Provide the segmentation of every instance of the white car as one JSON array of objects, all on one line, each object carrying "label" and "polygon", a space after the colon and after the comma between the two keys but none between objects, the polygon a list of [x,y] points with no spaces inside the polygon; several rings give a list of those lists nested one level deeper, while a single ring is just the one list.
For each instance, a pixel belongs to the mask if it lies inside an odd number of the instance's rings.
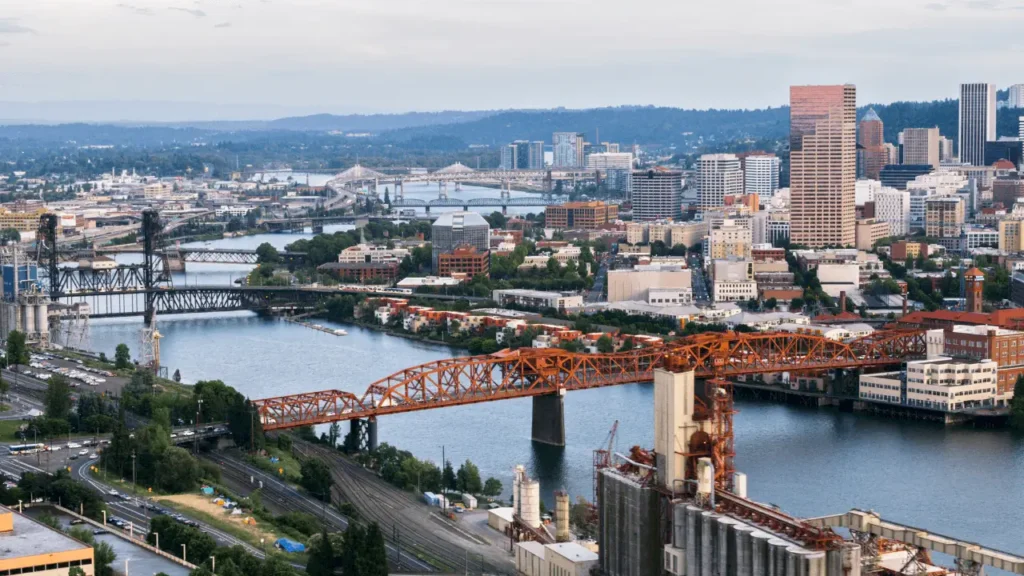
[{"label": "white car", "polygon": [[81,456],[85,456],[89,454],[89,452],[87,449],[83,449],[79,451],[79,455]]},{"label": "white car", "polygon": [[189,430],[186,430],[181,433],[182,436],[193,436],[194,434],[195,433]]},{"label": "white car", "polygon": [[77,443],[69,443],[68,446],[69,449],[80,449],[81,447],[81,445]]}]

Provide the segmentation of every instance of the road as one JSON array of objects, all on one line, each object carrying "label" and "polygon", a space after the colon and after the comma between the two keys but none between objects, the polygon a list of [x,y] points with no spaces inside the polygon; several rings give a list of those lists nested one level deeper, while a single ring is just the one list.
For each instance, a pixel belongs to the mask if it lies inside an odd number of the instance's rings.
[{"label": "road", "polygon": [[608,257],[598,257],[599,266],[597,272],[594,277],[594,283],[589,291],[585,295],[585,302],[590,303],[600,302],[604,300],[604,289],[607,277],[607,261]]},{"label": "road", "polygon": [[339,498],[353,505],[365,520],[378,522],[390,542],[400,542],[403,550],[412,549],[420,559],[427,560],[441,571],[477,573],[515,573],[510,554],[505,550],[443,518],[433,509],[420,502],[413,494],[388,484],[374,474],[341,456],[337,451],[295,440],[294,450],[299,457],[319,459],[329,466],[334,484],[332,491]]},{"label": "road", "polygon": [[698,303],[710,303],[711,299],[709,283],[706,278],[702,264],[702,259],[696,255],[690,255],[690,268],[692,272],[692,284],[694,300]]}]

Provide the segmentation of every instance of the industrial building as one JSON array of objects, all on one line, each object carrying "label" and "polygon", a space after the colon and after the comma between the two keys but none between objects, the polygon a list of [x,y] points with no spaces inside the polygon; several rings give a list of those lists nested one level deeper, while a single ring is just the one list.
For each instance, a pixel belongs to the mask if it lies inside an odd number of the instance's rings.
[{"label": "industrial building", "polygon": [[688,291],[692,303],[692,282],[691,271],[682,266],[673,265],[650,264],[636,266],[632,269],[612,270],[607,273],[608,297],[608,302],[631,301],[647,301],[650,290],[658,288],[670,288]]},{"label": "industrial building", "polygon": [[31,574],[35,576],[66,576],[72,568],[80,568],[86,576],[91,576],[95,573],[93,548],[46,525],[4,507],[0,507],[0,573],[11,575],[20,574]]}]

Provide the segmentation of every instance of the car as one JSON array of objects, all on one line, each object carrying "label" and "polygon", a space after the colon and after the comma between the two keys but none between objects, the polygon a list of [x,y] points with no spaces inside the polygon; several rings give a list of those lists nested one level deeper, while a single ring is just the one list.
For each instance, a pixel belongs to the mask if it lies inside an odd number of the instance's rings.
[{"label": "car", "polygon": [[80,457],[79,454],[71,454],[69,457],[70,460],[76,460]]},{"label": "car", "polygon": [[177,438],[178,436],[179,435],[175,433],[171,433],[170,436],[170,438]]},{"label": "car", "polygon": [[182,437],[183,436],[189,437],[194,435],[194,432],[193,432],[189,430],[186,430],[181,433]]},{"label": "car", "polygon": [[79,525],[84,523],[84,520],[76,518],[71,520],[69,523],[71,525]]},{"label": "car", "polygon": [[123,501],[130,501],[131,499],[131,497],[125,494],[118,494],[118,498],[119,498]]},{"label": "car", "polygon": [[97,536],[100,535],[105,535],[110,533],[106,530],[100,529],[94,529],[92,533]]},{"label": "car", "polygon": [[76,443],[69,443],[68,446],[69,449],[80,449],[82,446],[80,444]]},{"label": "car", "polygon": [[114,489],[110,489],[107,493],[112,496],[119,496],[119,492],[118,491]]},{"label": "car", "polygon": [[90,456],[89,455],[90,459],[95,459],[99,458],[99,457],[98,453],[93,452]]},{"label": "car", "polygon": [[89,453],[88,449],[83,449],[79,451],[78,455],[81,456],[85,456],[89,454]]}]

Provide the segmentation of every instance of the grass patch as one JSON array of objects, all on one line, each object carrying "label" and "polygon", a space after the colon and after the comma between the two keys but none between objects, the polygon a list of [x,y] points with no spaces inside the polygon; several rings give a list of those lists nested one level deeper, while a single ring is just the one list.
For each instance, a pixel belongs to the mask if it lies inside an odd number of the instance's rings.
[{"label": "grass patch", "polygon": [[[292,484],[297,484],[301,477],[301,464],[292,454],[277,447],[268,445],[266,448],[269,456],[253,456],[248,459],[252,464],[264,471],[272,474],[276,477],[281,478]],[[269,457],[276,457],[280,460],[277,462],[271,462]]]},{"label": "grass patch", "polygon": [[25,420],[0,420],[0,440],[7,441],[19,441],[15,434],[20,430],[22,426],[26,425],[29,421]]}]

